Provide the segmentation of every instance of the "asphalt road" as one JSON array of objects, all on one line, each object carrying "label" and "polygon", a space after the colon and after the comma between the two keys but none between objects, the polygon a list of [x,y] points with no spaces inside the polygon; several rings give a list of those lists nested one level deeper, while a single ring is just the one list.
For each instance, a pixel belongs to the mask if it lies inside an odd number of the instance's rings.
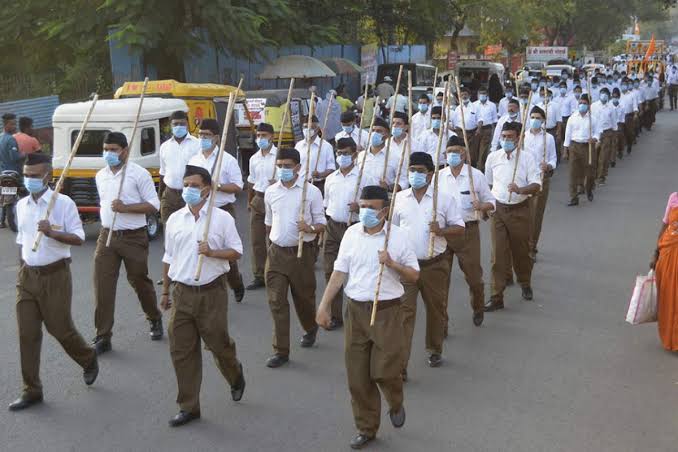
[{"label": "asphalt road", "polygon": [[[676,152],[678,113],[661,112],[652,134],[644,133],[631,156],[619,162],[592,204],[584,200],[578,208],[567,208],[567,166],[560,167],[554,178],[533,280],[535,302],[522,302],[517,286],[507,290],[505,311],[488,314],[482,329],[472,325],[466,285],[456,264],[450,302],[452,333],[445,343],[445,364],[436,370],[427,367],[423,344],[423,315],[419,315],[405,396],[407,422],[403,430],[393,430],[385,412],[378,438],[371,450],[394,451],[675,451],[678,398],[678,357],[661,349],[654,324],[633,327],[623,322],[636,273],[645,272],[668,195],[677,189],[678,158]],[[312,350],[293,345],[290,365],[273,371],[264,366],[270,349],[272,323],[264,291],[249,292],[242,304],[229,306],[230,329],[246,372],[247,390],[241,403],[231,402],[229,390],[209,355],[204,355],[201,421],[178,429],[169,429],[166,422],[175,412],[176,383],[166,341],[150,342],[147,323],[127,280],[120,278],[112,352],[100,360],[101,374],[93,387],[84,387],[80,370],[49,335],[44,336],[42,360],[42,374],[46,404],[17,414],[0,409],[0,451],[295,451],[346,451],[354,430],[343,360],[343,332],[323,332]],[[19,395],[21,384],[15,314],[16,251],[12,233],[3,229],[0,233],[0,347],[0,400],[4,405]],[[93,336],[92,262],[97,226],[87,226],[88,243],[74,251],[74,287],[73,314],[77,327],[89,341]],[[151,245],[151,272],[154,279],[160,276],[162,245],[159,240]],[[244,195],[239,201],[238,222],[244,242],[248,243]],[[489,230],[486,224],[482,230],[484,269],[489,274]],[[324,285],[320,263],[315,271],[319,282],[318,301]],[[248,255],[241,266],[250,281]],[[300,337],[299,325],[293,315],[293,333]]]}]

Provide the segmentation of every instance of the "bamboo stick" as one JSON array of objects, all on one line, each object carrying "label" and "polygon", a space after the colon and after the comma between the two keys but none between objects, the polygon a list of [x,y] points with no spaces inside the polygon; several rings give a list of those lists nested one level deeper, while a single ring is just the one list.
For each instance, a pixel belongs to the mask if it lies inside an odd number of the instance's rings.
[{"label": "bamboo stick", "polygon": [[[434,184],[433,193],[433,198],[432,217],[431,222],[437,221],[437,207],[438,201],[439,173],[438,168],[440,164],[440,156],[443,140],[447,132],[449,119],[446,114],[449,108],[449,91],[450,83],[445,81],[443,107],[444,122],[440,129],[438,139],[436,151],[436,155],[433,184]],[[429,258],[433,257],[435,234],[431,231],[429,232],[428,253]]]},{"label": "bamboo stick", "polygon": [[[462,107],[460,111],[462,126],[462,132],[464,140],[465,146],[465,158],[467,166],[469,181],[469,187],[473,201],[477,201],[477,194],[474,188],[474,184],[472,168],[470,159],[470,155],[468,139],[465,124],[465,120],[464,111]],[[455,84],[458,98],[461,99],[461,92],[458,80],[455,76]],[[476,220],[480,220],[480,216],[478,211],[474,209],[474,213]]]},{"label": "bamboo stick", "polygon": [[[391,107],[389,115],[389,130],[392,126],[392,124],[398,97],[402,73],[403,69],[403,65],[400,65],[396,84],[395,93],[393,97],[394,101]],[[388,141],[386,148],[384,166],[381,179],[386,182],[386,177],[388,165],[390,149],[392,137]],[[395,183],[397,186],[397,178]]]},{"label": "bamboo stick", "polygon": [[[282,139],[287,118],[290,111],[290,105],[292,93],[294,85],[295,79],[293,76],[290,80],[290,84],[288,90],[286,103],[286,107],[283,111],[283,115],[281,123],[280,128],[277,144],[277,149],[280,149],[282,143]],[[275,180],[276,168],[276,161],[274,158],[273,163],[272,174],[270,180]],[[291,129],[292,129],[292,125],[290,120]]]},{"label": "bamboo stick", "polygon": [[[529,108],[531,104],[532,96],[533,92],[530,91],[527,104],[523,113],[521,129],[518,145],[516,149],[516,153],[514,166],[511,183],[515,183],[515,179],[517,171],[518,165],[518,161],[520,154],[524,141],[524,137],[525,127],[528,115]],[[510,202],[512,197],[512,193],[510,191],[508,201]]]},{"label": "bamboo stick", "polygon": [[[307,145],[307,155],[305,169],[305,175],[303,185],[299,216],[299,221],[303,222],[304,220],[305,206],[308,188],[310,168],[310,155],[311,147],[310,130],[312,123],[312,118],[314,114],[315,106],[315,93],[312,93],[308,117],[307,126],[309,131],[308,136],[306,139]],[[299,230],[298,241],[298,247],[297,258],[302,258],[303,254],[304,233]]]}]

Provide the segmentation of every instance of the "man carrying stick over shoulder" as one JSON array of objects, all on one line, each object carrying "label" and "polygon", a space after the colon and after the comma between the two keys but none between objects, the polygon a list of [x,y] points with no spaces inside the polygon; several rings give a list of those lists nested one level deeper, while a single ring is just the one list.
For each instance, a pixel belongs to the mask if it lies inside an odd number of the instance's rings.
[{"label": "man carrying stick over shoulder", "polygon": [[591,116],[590,107],[590,101],[588,95],[582,93],[578,102],[578,111],[569,118],[566,128],[564,144],[564,157],[570,160],[570,170],[569,187],[570,201],[567,206],[576,206],[580,203],[578,197],[579,193],[578,187],[584,184],[588,200],[592,202],[594,198],[593,192],[595,183],[597,156],[596,146],[600,138],[597,119]]},{"label": "man carrying stick over shoulder", "polygon": [[[358,156],[357,166],[363,165],[363,160],[366,159],[364,163],[364,176],[375,178],[380,181],[380,185],[388,190],[396,183],[402,189],[407,187],[407,175],[403,170],[400,179],[396,182],[397,171],[400,159],[400,155],[390,151],[386,162],[386,154],[387,142],[391,135],[391,129],[388,123],[383,119],[378,117],[374,119],[374,123],[372,128],[371,141],[369,148],[359,153]],[[382,180],[383,171],[386,165],[386,180]]]},{"label": "man carrying stick over shoulder", "polygon": [[[349,445],[354,449],[361,449],[374,439],[379,428],[381,413],[380,389],[389,406],[389,416],[394,427],[401,428],[405,421],[405,412],[403,404],[403,382],[401,376],[404,343],[402,333],[401,298],[404,294],[403,283],[415,284],[420,274],[417,257],[406,233],[397,226],[392,225],[387,250],[384,250],[388,204],[388,192],[381,186],[365,186],[360,197],[360,222],[348,228],[342,241],[333,272],[318,309],[317,323],[327,329],[330,325],[332,301],[343,285],[348,301],[345,322],[345,361],[354,419],[358,433]],[[385,266],[382,277],[375,325],[371,328],[370,321],[373,301],[375,296],[377,274],[381,263]]]}]

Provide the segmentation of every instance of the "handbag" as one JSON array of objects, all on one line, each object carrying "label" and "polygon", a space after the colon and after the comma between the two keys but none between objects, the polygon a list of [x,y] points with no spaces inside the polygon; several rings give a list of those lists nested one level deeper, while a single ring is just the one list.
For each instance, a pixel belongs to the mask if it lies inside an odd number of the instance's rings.
[{"label": "handbag", "polygon": [[644,323],[657,322],[657,295],[656,282],[654,270],[651,270],[646,276],[640,275],[637,276],[634,290],[630,301],[626,319],[627,322],[633,325]]}]

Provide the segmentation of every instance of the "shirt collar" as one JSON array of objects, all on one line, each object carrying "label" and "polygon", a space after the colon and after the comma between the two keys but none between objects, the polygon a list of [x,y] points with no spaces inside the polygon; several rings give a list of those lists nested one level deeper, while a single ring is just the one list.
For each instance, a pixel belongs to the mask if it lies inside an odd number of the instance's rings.
[{"label": "shirt collar", "polygon": [[[431,183],[429,184],[425,193],[426,198],[427,197],[432,197],[433,193],[433,184],[434,180],[432,179]],[[416,199],[415,195],[414,190],[411,186],[406,192],[406,196]]]},{"label": "shirt collar", "polygon": [[187,133],[187,134],[184,138],[181,143],[179,143],[174,135],[172,135],[171,140],[175,142],[176,144],[180,146],[185,142],[194,140],[198,140],[190,133]]},{"label": "shirt collar", "polygon": [[52,189],[48,187],[47,189],[37,201],[37,203],[34,199],[32,195],[29,195],[29,202],[31,202],[35,205],[42,203],[48,204],[51,197],[53,193]]},{"label": "shirt collar", "polygon": [[[209,195],[206,201],[202,207],[199,212],[199,219],[202,218],[207,215],[207,212],[209,204]],[[188,205],[186,205],[182,208],[184,211],[184,215],[185,217],[190,216],[191,220],[195,218],[193,213]],[[215,206],[213,206],[213,208],[218,208]]]},{"label": "shirt collar", "polygon": [[385,235],[387,227],[387,221],[385,221],[383,225],[382,229],[375,234],[368,234],[365,229],[365,228],[361,223],[360,227],[360,231],[362,235],[369,237],[373,237],[383,235]]}]

